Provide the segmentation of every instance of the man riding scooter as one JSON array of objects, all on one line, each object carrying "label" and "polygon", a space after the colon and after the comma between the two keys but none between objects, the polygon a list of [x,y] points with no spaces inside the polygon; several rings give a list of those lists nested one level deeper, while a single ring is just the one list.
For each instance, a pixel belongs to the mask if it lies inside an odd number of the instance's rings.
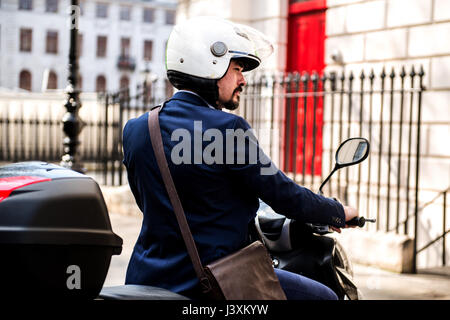
[{"label": "man riding scooter", "polygon": [[[168,79],[179,91],[165,103],[159,114],[159,118],[164,149],[170,170],[203,264],[213,261],[237,251],[247,245],[249,240],[248,225],[254,221],[259,205],[259,198],[269,205],[278,213],[303,222],[327,224],[338,230],[347,226],[346,222],[359,215],[357,210],[351,207],[343,206],[335,200],[324,197],[298,185],[279,170],[261,150],[246,120],[222,109],[235,110],[239,105],[240,93],[246,84],[243,72],[254,70],[274,49],[265,36],[254,29],[225,20],[211,17],[198,17],[176,25],[167,43],[166,64]],[[129,184],[138,205],[144,215],[142,227],[128,266],[126,284],[150,285],[167,289],[194,299],[203,298],[190,260],[156,162],[148,130],[148,112],[138,118],[130,120],[126,125],[123,133],[124,163],[127,169]],[[276,268],[276,274],[288,299],[337,299],[336,294],[323,284],[294,273]],[[227,143],[239,139],[242,144]]]}]

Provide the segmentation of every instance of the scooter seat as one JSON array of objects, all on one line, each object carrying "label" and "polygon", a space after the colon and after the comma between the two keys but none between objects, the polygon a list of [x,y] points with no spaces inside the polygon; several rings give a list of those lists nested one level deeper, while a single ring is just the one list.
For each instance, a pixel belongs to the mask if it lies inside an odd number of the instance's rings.
[{"label": "scooter seat", "polygon": [[264,216],[260,215],[259,217],[258,215],[259,224],[262,232],[273,233],[277,233],[281,232],[283,225],[286,220],[286,217],[282,216],[277,217],[271,216]]},{"label": "scooter seat", "polygon": [[99,295],[99,299],[106,300],[191,300],[186,297],[181,295],[162,288],[150,286],[140,285],[120,285],[122,286],[103,287]]}]

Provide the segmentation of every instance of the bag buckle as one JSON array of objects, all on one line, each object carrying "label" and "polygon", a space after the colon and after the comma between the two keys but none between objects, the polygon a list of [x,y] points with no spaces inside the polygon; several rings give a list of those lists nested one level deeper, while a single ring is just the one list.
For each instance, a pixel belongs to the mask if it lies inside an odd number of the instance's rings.
[{"label": "bag buckle", "polygon": [[206,293],[212,290],[211,284],[208,278],[206,277],[204,277],[200,279],[200,284],[202,292],[205,293]]}]

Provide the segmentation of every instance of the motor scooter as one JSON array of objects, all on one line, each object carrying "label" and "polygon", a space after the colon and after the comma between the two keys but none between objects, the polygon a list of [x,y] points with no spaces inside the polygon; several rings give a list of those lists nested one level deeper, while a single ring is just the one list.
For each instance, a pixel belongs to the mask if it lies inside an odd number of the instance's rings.
[{"label": "motor scooter", "polygon": [[[274,267],[299,274],[315,280],[326,285],[334,291],[340,299],[359,300],[362,296],[353,280],[353,271],[351,262],[341,244],[334,238],[326,235],[335,231],[326,225],[303,223],[278,214],[261,200],[255,223],[258,234],[269,251],[271,255]],[[370,145],[365,138],[350,138],[342,143],[338,149],[335,158],[336,162],[333,170],[320,186],[318,193],[323,195],[322,189],[336,171],[342,168],[357,164],[366,159],[369,153]],[[375,222],[375,219],[367,219],[363,217],[358,217],[346,222],[350,226],[363,227],[366,222]]]},{"label": "motor scooter", "polygon": [[[98,184],[90,177],[56,165],[44,162],[23,162],[0,166],[0,245],[3,259],[0,268],[1,296],[8,298],[17,296],[34,298],[128,300],[187,300],[189,298],[162,288],[140,285],[126,285],[110,287],[103,287],[112,256],[121,253],[123,240],[112,231],[107,208]],[[359,295],[352,279],[351,264],[341,246],[334,239],[324,236],[331,230],[326,226],[300,223],[276,214],[266,204],[262,203],[254,224],[272,256],[274,267],[302,274],[325,284],[335,291],[340,298],[357,299]],[[362,138],[354,138],[343,142],[336,154],[336,167],[320,188],[319,193],[334,171],[343,167],[361,162],[368,156],[369,142]],[[364,224],[364,217],[349,223]]]}]

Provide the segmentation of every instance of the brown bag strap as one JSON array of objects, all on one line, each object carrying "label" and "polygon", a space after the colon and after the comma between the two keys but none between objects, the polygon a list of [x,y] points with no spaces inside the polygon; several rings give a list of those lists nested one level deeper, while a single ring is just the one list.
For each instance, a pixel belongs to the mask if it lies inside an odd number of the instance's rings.
[{"label": "brown bag strap", "polygon": [[157,107],[149,112],[148,124],[152,146],[156,157],[157,163],[161,173],[170,201],[172,205],[189,255],[194,267],[197,276],[202,286],[210,287],[203,267],[191,232],[181,203],[176,190],[168,165],[167,160],[165,156],[159,122],[159,112],[164,107],[164,103],[161,107]]}]

